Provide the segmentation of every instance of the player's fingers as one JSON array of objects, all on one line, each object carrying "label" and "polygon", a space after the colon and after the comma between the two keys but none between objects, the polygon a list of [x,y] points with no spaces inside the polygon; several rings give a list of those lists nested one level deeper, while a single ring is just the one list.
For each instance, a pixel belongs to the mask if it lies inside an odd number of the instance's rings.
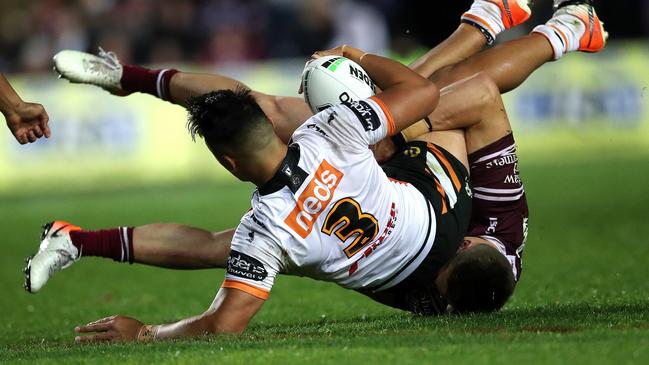
[{"label": "player's fingers", "polygon": [[31,130],[27,132],[27,138],[29,142],[34,142],[38,139],[37,138],[33,130]]},{"label": "player's fingers", "polygon": [[41,126],[36,125],[32,127],[32,130],[37,138],[41,138],[43,136],[43,132],[40,127]]},{"label": "player's fingers", "polygon": [[86,325],[90,325],[99,323],[103,323],[108,322],[113,320],[118,316],[114,315],[113,316],[105,317],[92,322],[86,324]]},{"label": "player's fingers", "polygon": [[47,124],[43,125],[41,125],[41,128],[45,137],[48,138],[50,138],[52,133],[51,134],[51,130]]},{"label": "player's fingers", "polygon": [[49,116],[45,110],[44,109],[40,116],[40,127],[44,134],[47,139],[51,136],[51,131],[49,127]]},{"label": "player's fingers", "polygon": [[80,343],[101,342],[110,341],[114,339],[114,333],[110,332],[104,332],[106,333],[101,333],[92,335],[82,336],[77,336],[75,337],[75,341],[76,343]]},{"label": "player's fingers", "polygon": [[[301,80],[298,90],[298,94],[302,94],[304,90],[303,89],[303,84]],[[309,63],[313,61],[313,59],[306,60],[304,68],[306,68],[309,64]]]},{"label": "player's fingers", "polygon": [[27,138],[24,133],[23,134],[22,132],[15,135],[16,140],[22,145],[26,144],[28,142]]},{"label": "player's fingers", "polygon": [[75,327],[75,332],[79,333],[98,332],[104,332],[109,330],[112,328],[113,324],[112,322],[100,322],[102,323],[98,323],[88,324],[83,326],[79,326]]}]

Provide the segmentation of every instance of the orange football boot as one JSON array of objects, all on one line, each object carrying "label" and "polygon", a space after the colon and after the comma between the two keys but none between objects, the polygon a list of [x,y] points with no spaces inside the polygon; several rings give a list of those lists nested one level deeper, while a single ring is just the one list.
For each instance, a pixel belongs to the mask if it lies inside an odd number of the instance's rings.
[{"label": "orange football boot", "polygon": [[507,30],[521,24],[528,20],[531,16],[532,12],[529,6],[529,0],[486,0],[500,7],[503,24]]}]

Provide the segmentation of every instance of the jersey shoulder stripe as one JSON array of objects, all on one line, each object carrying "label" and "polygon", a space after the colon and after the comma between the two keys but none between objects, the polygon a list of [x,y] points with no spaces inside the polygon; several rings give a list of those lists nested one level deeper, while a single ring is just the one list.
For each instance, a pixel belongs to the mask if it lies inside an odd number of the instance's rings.
[{"label": "jersey shoulder stripe", "polygon": [[369,98],[369,99],[375,102],[381,109],[385,115],[387,120],[388,131],[387,135],[390,136],[396,134],[396,126],[392,113],[382,100],[376,96],[373,96]]}]

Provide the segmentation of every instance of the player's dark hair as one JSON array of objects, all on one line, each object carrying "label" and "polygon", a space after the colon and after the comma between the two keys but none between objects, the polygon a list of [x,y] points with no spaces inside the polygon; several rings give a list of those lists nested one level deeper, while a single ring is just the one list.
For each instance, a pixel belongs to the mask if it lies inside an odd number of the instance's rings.
[{"label": "player's dark hair", "polygon": [[240,88],[236,90],[224,90],[214,91],[188,99],[188,110],[189,114],[187,127],[193,139],[198,136],[203,138],[212,151],[242,152],[252,147],[253,144],[262,145],[265,140],[274,134],[271,125],[256,100],[251,94],[249,89]]},{"label": "player's dark hair", "polygon": [[447,294],[447,300],[454,310],[460,313],[481,312],[491,312],[499,310],[506,302],[513,293],[515,282],[510,263],[496,248],[482,244],[463,250],[455,256],[450,263]]}]

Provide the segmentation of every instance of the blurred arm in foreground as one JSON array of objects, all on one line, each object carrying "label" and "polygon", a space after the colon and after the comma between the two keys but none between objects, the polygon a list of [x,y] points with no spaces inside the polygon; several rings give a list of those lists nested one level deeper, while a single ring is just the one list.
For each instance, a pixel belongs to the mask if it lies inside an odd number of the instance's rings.
[{"label": "blurred arm in foreground", "polygon": [[31,143],[44,136],[49,139],[51,133],[48,124],[49,118],[47,113],[41,104],[26,102],[22,100],[4,76],[0,73],[0,109],[6,120],[7,125],[12,133],[20,144]]}]

